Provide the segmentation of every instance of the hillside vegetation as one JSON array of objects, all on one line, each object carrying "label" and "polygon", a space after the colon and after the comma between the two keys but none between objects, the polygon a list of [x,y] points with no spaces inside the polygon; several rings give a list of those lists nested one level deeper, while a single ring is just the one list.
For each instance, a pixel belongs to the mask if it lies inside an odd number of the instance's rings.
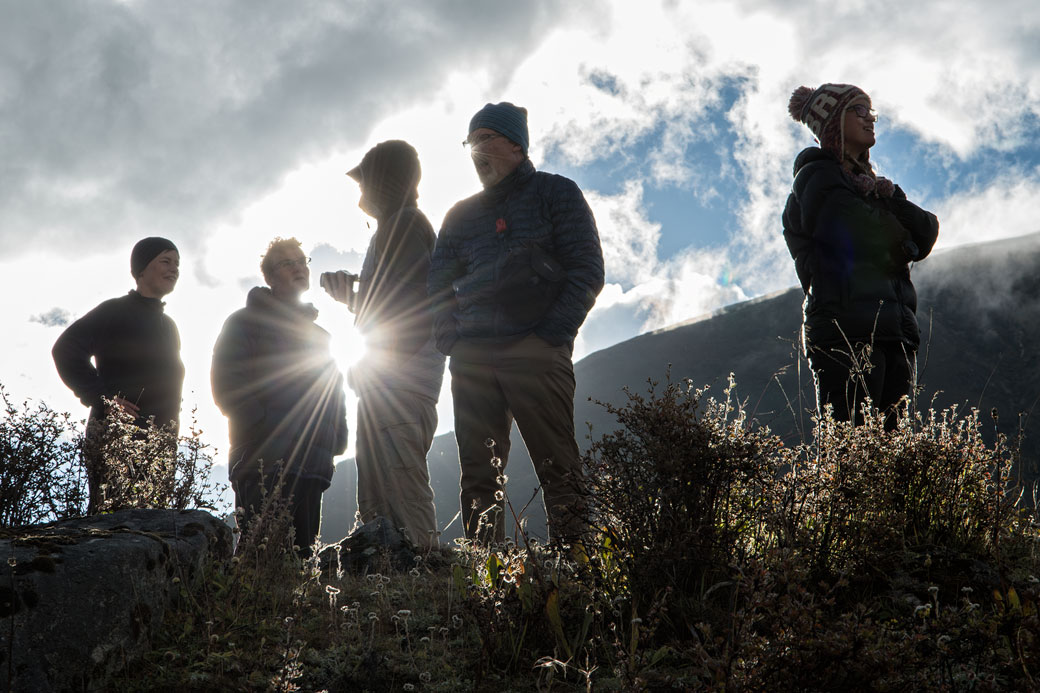
[{"label": "hillside vegetation", "polygon": [[785,690],[976,691],[1036,690],[1040,657],[1040,532],[1031,493],[1013,477],[1018,443],[1001,435],[986,444],[981,431],[996,422],[977,411],[924,411],[888,434],[874,417],[859,429],[828,420],[818,422],[809,443],[792,447],[751,420],[731,385],[715,399],[685,382],[663,382],[609,410],[621,427],[593,442],[584,459],[595,501],[587,517],[590,535],[580,546],[548,547],[529,542],[521,533],[501,547],[458,545],[421,556],[410,570],[344,574],[333,564],[295,562],[273,508],[262,530],[243,538],[238,554],[229,564],[213,566],[202,590],[185,597],[144,662],[126,671],[120,690],[495,691]]}]

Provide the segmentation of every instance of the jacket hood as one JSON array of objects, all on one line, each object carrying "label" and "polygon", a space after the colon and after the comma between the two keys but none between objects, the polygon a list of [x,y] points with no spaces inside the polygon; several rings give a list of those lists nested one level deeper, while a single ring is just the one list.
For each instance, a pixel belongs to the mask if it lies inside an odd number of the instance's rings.
[{"label": "jacket hood", "polygon": [[793,171],[793,176],[797,176],[798,172],[806,165],[815,161],[830,160],[837,163],[837,157],[832,153],[818,147],[809,147],[802,150],[797,156],[794,162]]},{"label": "jacket hood", "polygon": [[364,186],[366,197],[378,207],[378,219],[388,218],[402,207],[410,204],[414,205],[418,196],[417,187],[421,177],[421,167],[416,150],[407,142],[400,140],[390,140],[378,144],[366,153],[360,164],[346,174]]},{"label": "jacket hood", "polygon": [[312,322],[318,317],[318,310],[310,303],[289,304],[275,298],[269,287],[256,286],[248,292],[246,304],[247,308],[269,312],[273,312],[293,317],[302,318]]}]

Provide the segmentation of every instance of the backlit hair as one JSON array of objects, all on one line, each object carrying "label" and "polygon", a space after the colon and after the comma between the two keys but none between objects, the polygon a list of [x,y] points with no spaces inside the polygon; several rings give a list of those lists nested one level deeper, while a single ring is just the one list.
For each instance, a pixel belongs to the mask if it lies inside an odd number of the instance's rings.
[{"label": "backlit hair", "polygon": [[302,248],[301,242],[294,237],[284,238],[276,237],[269,244],[261,259],[261,271],[264,278],[269,284],[269,276],[273,269],[274,261],[271,259],[272,251],[295,248]]}]

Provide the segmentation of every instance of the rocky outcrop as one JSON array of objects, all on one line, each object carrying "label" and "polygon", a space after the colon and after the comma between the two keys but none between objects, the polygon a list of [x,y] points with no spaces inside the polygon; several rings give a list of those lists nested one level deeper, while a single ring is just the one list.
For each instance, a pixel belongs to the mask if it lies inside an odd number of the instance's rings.
[{"label": "rocky outcrop", "polygon": [[325,546],[320,553],[321,564],[325,569],[360,574],[382,571],[388,568],[405,572],[414,566],[416,553],[414,548],[401,532],[386,517],[378,516],[355,530],[347,537],[339,542]]},{"label": "rocky outcrop", "polygon": [[6,560],[6,576],[0,579],[0,683],[0,689],[19,691],[107,690],[110,676],[150,647],[150,637],[161,624],[167,606],[200,577],[207,560],[229,558],[232,546],[231,531],[225,523],[205,512],[139,509],[0,531],[0,561]]}]

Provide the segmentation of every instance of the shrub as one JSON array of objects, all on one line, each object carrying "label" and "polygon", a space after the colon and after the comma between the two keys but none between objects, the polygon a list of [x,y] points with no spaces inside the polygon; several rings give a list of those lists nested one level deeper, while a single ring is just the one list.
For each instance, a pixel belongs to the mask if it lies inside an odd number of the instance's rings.
[{"label": "shrub", "polygon": [[1,384],[0,397],[5,415],[0,421],[0,526],[7,527],[33,524],[81,515],[86,503],[85,478],[79,463],[80,437],[74,434],[69,414],[59,414],[40,402],[34,406],[25,400],[20,408],[13,403]]},{"label": "shrub", "polygon": [[785,511],[785,540],[805,557],[813,576],[820,579],[885,570],[906,551],[964,553],[997,562],[1002,542],[1021,538],[1023,526],[1016,521],[1019,496],[1009,480],[1016,452],[1000,436],[992,448],[984,444],[979,414],[974,409],[961,418],[953,408],[939,412],[931,411],[913,421],[903,418],[895,432],[883,431],[883,417],[867,412],[864,425],[858,426],[825,418],[818,422],[815,441],[799,448],[799,460],[780,481],[789,504]]},{"label": "shrub", "polygon": [[133,416],[117,406],[112,405],[108,416],[102,421],[90,424],[97,427],[85,439],[83,460],[89,472],[100,480],[96,511],[103,512],[127,508],[164,508],[177,509],[198,508],[219,511],[225,510],[222,496],[226,486],[212,481],[210,477],[213,463],[209,445],[204,442],[193,418],[188,435],[179,438],[171,427],[156,426],[151,420],[145,429],[135,425]]},{"label": "shrub", "polygon": [[584,459],[593,495],[587,521],[595,530],[579,545],[547,548],[520,536],[521,544],[461,544],[453,551],[434,551],[409,572],[363,576],[334,574],[296,563],[284,541],[248,539],[236,563],[211,568],[205,588],[174,615],[136,682],[142,690],[243,685],[272,690],[512,690],[516,691],[771,690],[1038,690],[1035,662],[1040,658],[1040,530],[1034,509],[1019,507],[1011,475],[1016,451],[1001,438],[991,447],[982,442],[978,415],[950,410],[902,420],[891,433],[869,413],[863,426],[818,420],[815,439],[792,449],[748,420],[731,384],[719,402],[683,383],[664,383],[612,410],[623,428],[594,443]]},{"label": "shrub", "polygon": [[604,405],[622,427],[593,442],[584,460],[591,501],[590,524],[599,530],[601,539],[587,551],[609,593],[636,600],[636,611],[641,613],[667,589],[678,599],[702,598],[715,582],[726,579],[731,565],[742,562],[770,541],[770,518],[775,480],[788,455],[778,439],[748,423],[742,405],[735,398],[732,378],[722,400],[707,399],[704,413],[699,412],[705,390],[695,390],[690,382],[666,382],[661,391],[653,381],[646,397],[626,390],[628,401],[624,407]]},{"label": "shrub", "polygon": [[97,512],[143,507],[180,509],[197,508],[223,512],[227,506],[222,500],[225,486],[211,481],[213,460],[209,445],[205,443],[193,419],[187,435],[179,438],[171,430],[151,425],[144,430],[136,426],[132,417],[117,407],[112,408],[117,412],[98,425],[97,435],[85,436],[78,431],[69,414],[56,412],[43,403],[15,405],[0,384],[0,398],[3,404],[3,417],[0,421],[0,525],[5,527],[34,524],[83,515],[86,509],[88,473],[98,473],[103,482]]}]

